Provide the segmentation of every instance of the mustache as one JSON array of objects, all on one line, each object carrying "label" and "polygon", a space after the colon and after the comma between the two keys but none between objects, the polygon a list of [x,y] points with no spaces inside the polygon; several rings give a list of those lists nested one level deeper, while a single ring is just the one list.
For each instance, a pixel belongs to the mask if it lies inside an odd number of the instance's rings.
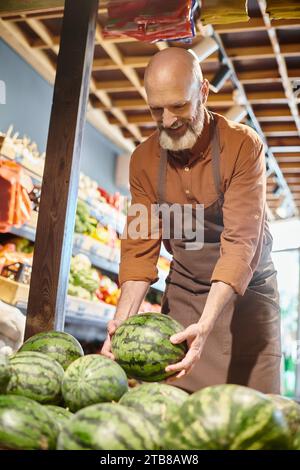
[{"label": "mustache", "polygon": [[182,125],[187,124],[189,124],[184,121],[177,121],[170,126],[171,127],[166,127],[161,124],[158,125],[158,126],[160,130],[166,130],[166,131],[170,129],[175,130],[182,126]]}]

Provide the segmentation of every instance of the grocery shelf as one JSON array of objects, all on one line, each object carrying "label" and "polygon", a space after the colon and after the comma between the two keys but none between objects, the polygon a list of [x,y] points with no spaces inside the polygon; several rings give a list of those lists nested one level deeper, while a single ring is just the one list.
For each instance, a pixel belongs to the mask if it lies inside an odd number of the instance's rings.
[{"label": "grocery shelf", "polygon": [[[117,275],[119,271],[120,251],[117,249],[104,244],[90,237],[80,234],[75,233],[73,239],[73,247],[72,251],[73,255],[83,254],[89,257],[93,266],[100,269]],[[10,232],[17,236],[23,237],[33,241],[35,240],[35,228],[26,224],[18,228],[14,227],[10,228]],[[165,279],[168,273],[164,271],[159,270],[159,280],[150,287],[163,292],[165,288]],[[164,249],[167,254],[168,252]]]},{"label": "grocery shelf", "polygon": [[[97,341],[102,342],[106,336],[106,326],[108,321],[113,318],[115,311],[115,307],[104,303],[105,302],[94,302],[74,297],[68,296],[66,306],[65,327],[65,331],[73,335],[77,338],[87,341]],[[27,301],[21,300],[14,305],[18,308],[25,314],[27,310]]]},{"label": "grocery shelf", "polygon": [[35,241],[36,229],[33,227],[26,224],[23,225],[19,227],[11,227],[9,232],[17,236],[25,238],[33,242]]},{"label": "grocery shelf", "polygon": [[96,208],[90,204],[88,200],[84,200],[84,201],[88,206],[90,210],[90,215],[98,220],[102,225],[107,226],[111,226],[114,230],[120,234],[123,232],[125,224],[126,218],[126,216],[122,213],[113,213],[113,215],[108,213],[105,213],[105,210],[101,210],[100,208]]}]

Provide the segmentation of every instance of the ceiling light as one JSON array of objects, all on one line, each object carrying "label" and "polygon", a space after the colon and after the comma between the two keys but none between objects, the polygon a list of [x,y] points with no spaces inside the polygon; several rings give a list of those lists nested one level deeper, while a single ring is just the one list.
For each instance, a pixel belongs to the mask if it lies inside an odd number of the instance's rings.
[{"label": "ceiling light", "polygon": [[275,211],[278,216],[283,219],[290,218],[294,215],[294,209],[289,202],[287,198],[285,198],[283,202]]},{"label": "ceiling light", "polygon": [[203,37],[203,39],[190,49],[188,51],[194,55],[199,62],[203,61],[219,49],[218,43],[211,37]]}]

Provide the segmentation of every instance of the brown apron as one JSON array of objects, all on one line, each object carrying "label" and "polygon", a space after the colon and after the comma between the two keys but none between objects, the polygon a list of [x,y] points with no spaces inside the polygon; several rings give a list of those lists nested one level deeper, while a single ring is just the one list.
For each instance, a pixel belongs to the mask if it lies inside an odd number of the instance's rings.
[{"label": "brown apron", "polygon": [[[280,314],[276,274],[271,258],[272,238],[265,220],[264,240],[261,257],[257,268],[244,295],[236,295],[230,305],[225,308],[217,320],[213,329],[208,337],[199,360],[188,376],[174,383],[191,392],[210,385],[229,383],[245,385],[266,393],[280,393],[280,367],[281,357],[280,334]],[[165,247],[174,255],[166,283],[166,288],[162,301],[162,312],[169,315],[186,327],[192,323],[198,322],[204,308],[211,285],[210,280],[215,266],[220,256],[220,237],[224,228],[222,212],[223,198],[220,170],[220,156],[218,130],[213,113],[211,115],[214,128],[212,144],[212,165],[215,187],[218,197],[215,203],[204,209],[204,247],[198,250],[185,250],[186,238],[178,239],[164,240]],[[158,204],[172,204],[165,200],[165,191],[168,161],[168,153],[161,148],[158,184]],[[193,220],[195,217],[195,211],[193,207]]]}]

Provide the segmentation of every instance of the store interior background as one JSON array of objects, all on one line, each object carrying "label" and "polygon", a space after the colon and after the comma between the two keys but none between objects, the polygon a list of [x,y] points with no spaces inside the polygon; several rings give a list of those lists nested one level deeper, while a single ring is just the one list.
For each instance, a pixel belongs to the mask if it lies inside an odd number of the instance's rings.
[{"label": "store interior background", "polygon": [[[14,131],[18,132],[20,136],[26,135],[38,144],[40,152],[45,151],[52,99],[53,87],[48,83],[4,42],[0,40],[0,79],[5,82],[6,90],[6,104],[0,104],[0,132],[6,132],[10,125],[14,125]],[[299,345],[300,335],[299,321],[300,295],[300,274],[299,270],[300,260],[300,220],[276,221],[271,227],[274,239],[274,250],[273,257],[278,273],[279,288],[281,297],[282,319],[282,336],[284,356],[283,394],[300,396],[300,374],[296,372],[299,367],[300,349]],[[117,157],[125,152],[112,143],[90,124],[86,122],[81,160],[81,169],[84,173],[97,181],[99,185],[111,193],[118,191],[128,194],[126,190],[115,185],[115,173]]]}]

